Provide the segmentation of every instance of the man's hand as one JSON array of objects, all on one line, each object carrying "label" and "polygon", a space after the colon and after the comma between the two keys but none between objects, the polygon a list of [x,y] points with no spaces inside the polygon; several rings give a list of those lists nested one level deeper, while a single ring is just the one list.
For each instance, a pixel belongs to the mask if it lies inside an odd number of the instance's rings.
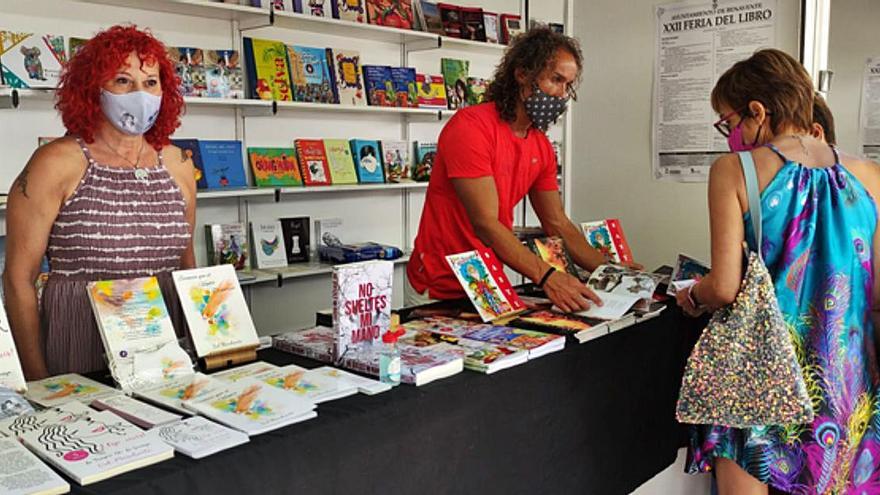
[{"label": "man's hand", "polygon": [[544,284],[543,288],[548,297],[560,309],[565,312],[574,312],[589,309],[590,301],[599,306],[603,305],[601,299],[589,288],[583,283],[576,278],[564,272],[558,271],[554,271]]}]

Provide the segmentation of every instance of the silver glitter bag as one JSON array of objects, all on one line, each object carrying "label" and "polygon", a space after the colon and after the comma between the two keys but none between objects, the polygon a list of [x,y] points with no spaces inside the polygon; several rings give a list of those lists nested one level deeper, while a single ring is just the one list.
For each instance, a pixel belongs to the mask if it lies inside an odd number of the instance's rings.
[{"label": "silver glitter bag", "polygon": [[[694,424],[713,424],[742,428],[751,426],[801,424],[812,421],[814,413],[792,340],[779,308],[772,279],[759,252],[751,252],[745,247],[747,264],[739,292],[733,303],[716,311],[711,318],[688,359],[681,387],[676,413],[679,422]],[[761,211],[755,167],[750,152],[740,153],[757,246],[761,246]]]}]

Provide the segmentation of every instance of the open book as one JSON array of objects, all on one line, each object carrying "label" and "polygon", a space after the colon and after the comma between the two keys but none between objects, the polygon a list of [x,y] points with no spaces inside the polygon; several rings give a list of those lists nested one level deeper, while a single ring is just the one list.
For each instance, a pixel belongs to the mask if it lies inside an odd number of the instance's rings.
[{"label": "open book", "polygon": [[650,305],[658,282],[662,279],[662,275],[640,271],[617,265],[600,265],[590,276],[587,285],[596,292],[603,302],[603,306],[593,305],[587,310],[576,314],[602,320],[618,320],[633,309],[647,309]]}]

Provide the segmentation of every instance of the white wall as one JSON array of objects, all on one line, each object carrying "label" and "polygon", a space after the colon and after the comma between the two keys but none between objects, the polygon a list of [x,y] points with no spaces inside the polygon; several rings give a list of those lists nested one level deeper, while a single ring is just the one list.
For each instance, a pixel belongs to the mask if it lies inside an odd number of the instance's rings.
[{"label": "white wall", "polygon": [[[708,218],[705,184],[685,184],[655,181],[651,174],[651,103],[654,50],[654,23],[653,10],[656,0],[593,0],[575,3],[575,34],[581,41],[585,57],[585,72],[574,114],[573,192],[572,215],[578,221],[611,217],[620,218],[637,261],[652,269],[662,264],[673,264],[678,251],[709,261]],[[796,55],[798,43],[799,0],[778,0],[780,14],[777,38],[784,50]]]},{"label": "white wall", "polygon": [[828,102],[834,116],[838,144],[842,149],[855,154],[861,154],[861,140],[858,128],[859,124],[859,110],[864,68],[866,59],[873,56],[880,56],[880,30],[877,26],[877,22],[880,18],[880,3],[876,0],[834,0],[831,4],[831,23],[829,49],[829,69],[835,72],[828,98]]}]

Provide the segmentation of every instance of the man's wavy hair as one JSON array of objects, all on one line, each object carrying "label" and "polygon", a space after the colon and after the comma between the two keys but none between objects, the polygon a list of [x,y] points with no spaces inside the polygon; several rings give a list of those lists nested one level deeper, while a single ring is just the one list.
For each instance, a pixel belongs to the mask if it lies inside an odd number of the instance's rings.
[{"label": "man's wavy hair", "polygon": [[[484,100],[494,102],[502,119],[507,122],[513,122],[516,118],[516,110],[521,98],[522,88],[532,86],[537,80],[542,71],[553,64],[558,50],[563,49],[569,52],[575,58],[578,69],[577,77],[572,84],[572,89],[580,82],[583,66],[583,57],[579,43],[576,39],[553,31],[546,27],[536,27],[514,38],[496,69]],[[526,79],[524,86],[517,81],[516,70],[521,70]]]},{"label": "man's wavy hair", "polygon": [[179,90],[180,81],[162,43],[147,30],[140,30],[134,25],[117,25],[102,31],[83,45],[77,53],[64,67],[56,97],[56,107],[69,134],[81,136],[87,143],[93,143],[95,132],[104,116],[100,106],[100,96],[103,85],[115,76],[132,52],[136,52],[144,64],[158,63],[162,92],[162,105],[155,123],[145,135],[146,141],[157,150],[170,143],[170,135],[180,126],[180,117],[184,108],[184,102]]}]

